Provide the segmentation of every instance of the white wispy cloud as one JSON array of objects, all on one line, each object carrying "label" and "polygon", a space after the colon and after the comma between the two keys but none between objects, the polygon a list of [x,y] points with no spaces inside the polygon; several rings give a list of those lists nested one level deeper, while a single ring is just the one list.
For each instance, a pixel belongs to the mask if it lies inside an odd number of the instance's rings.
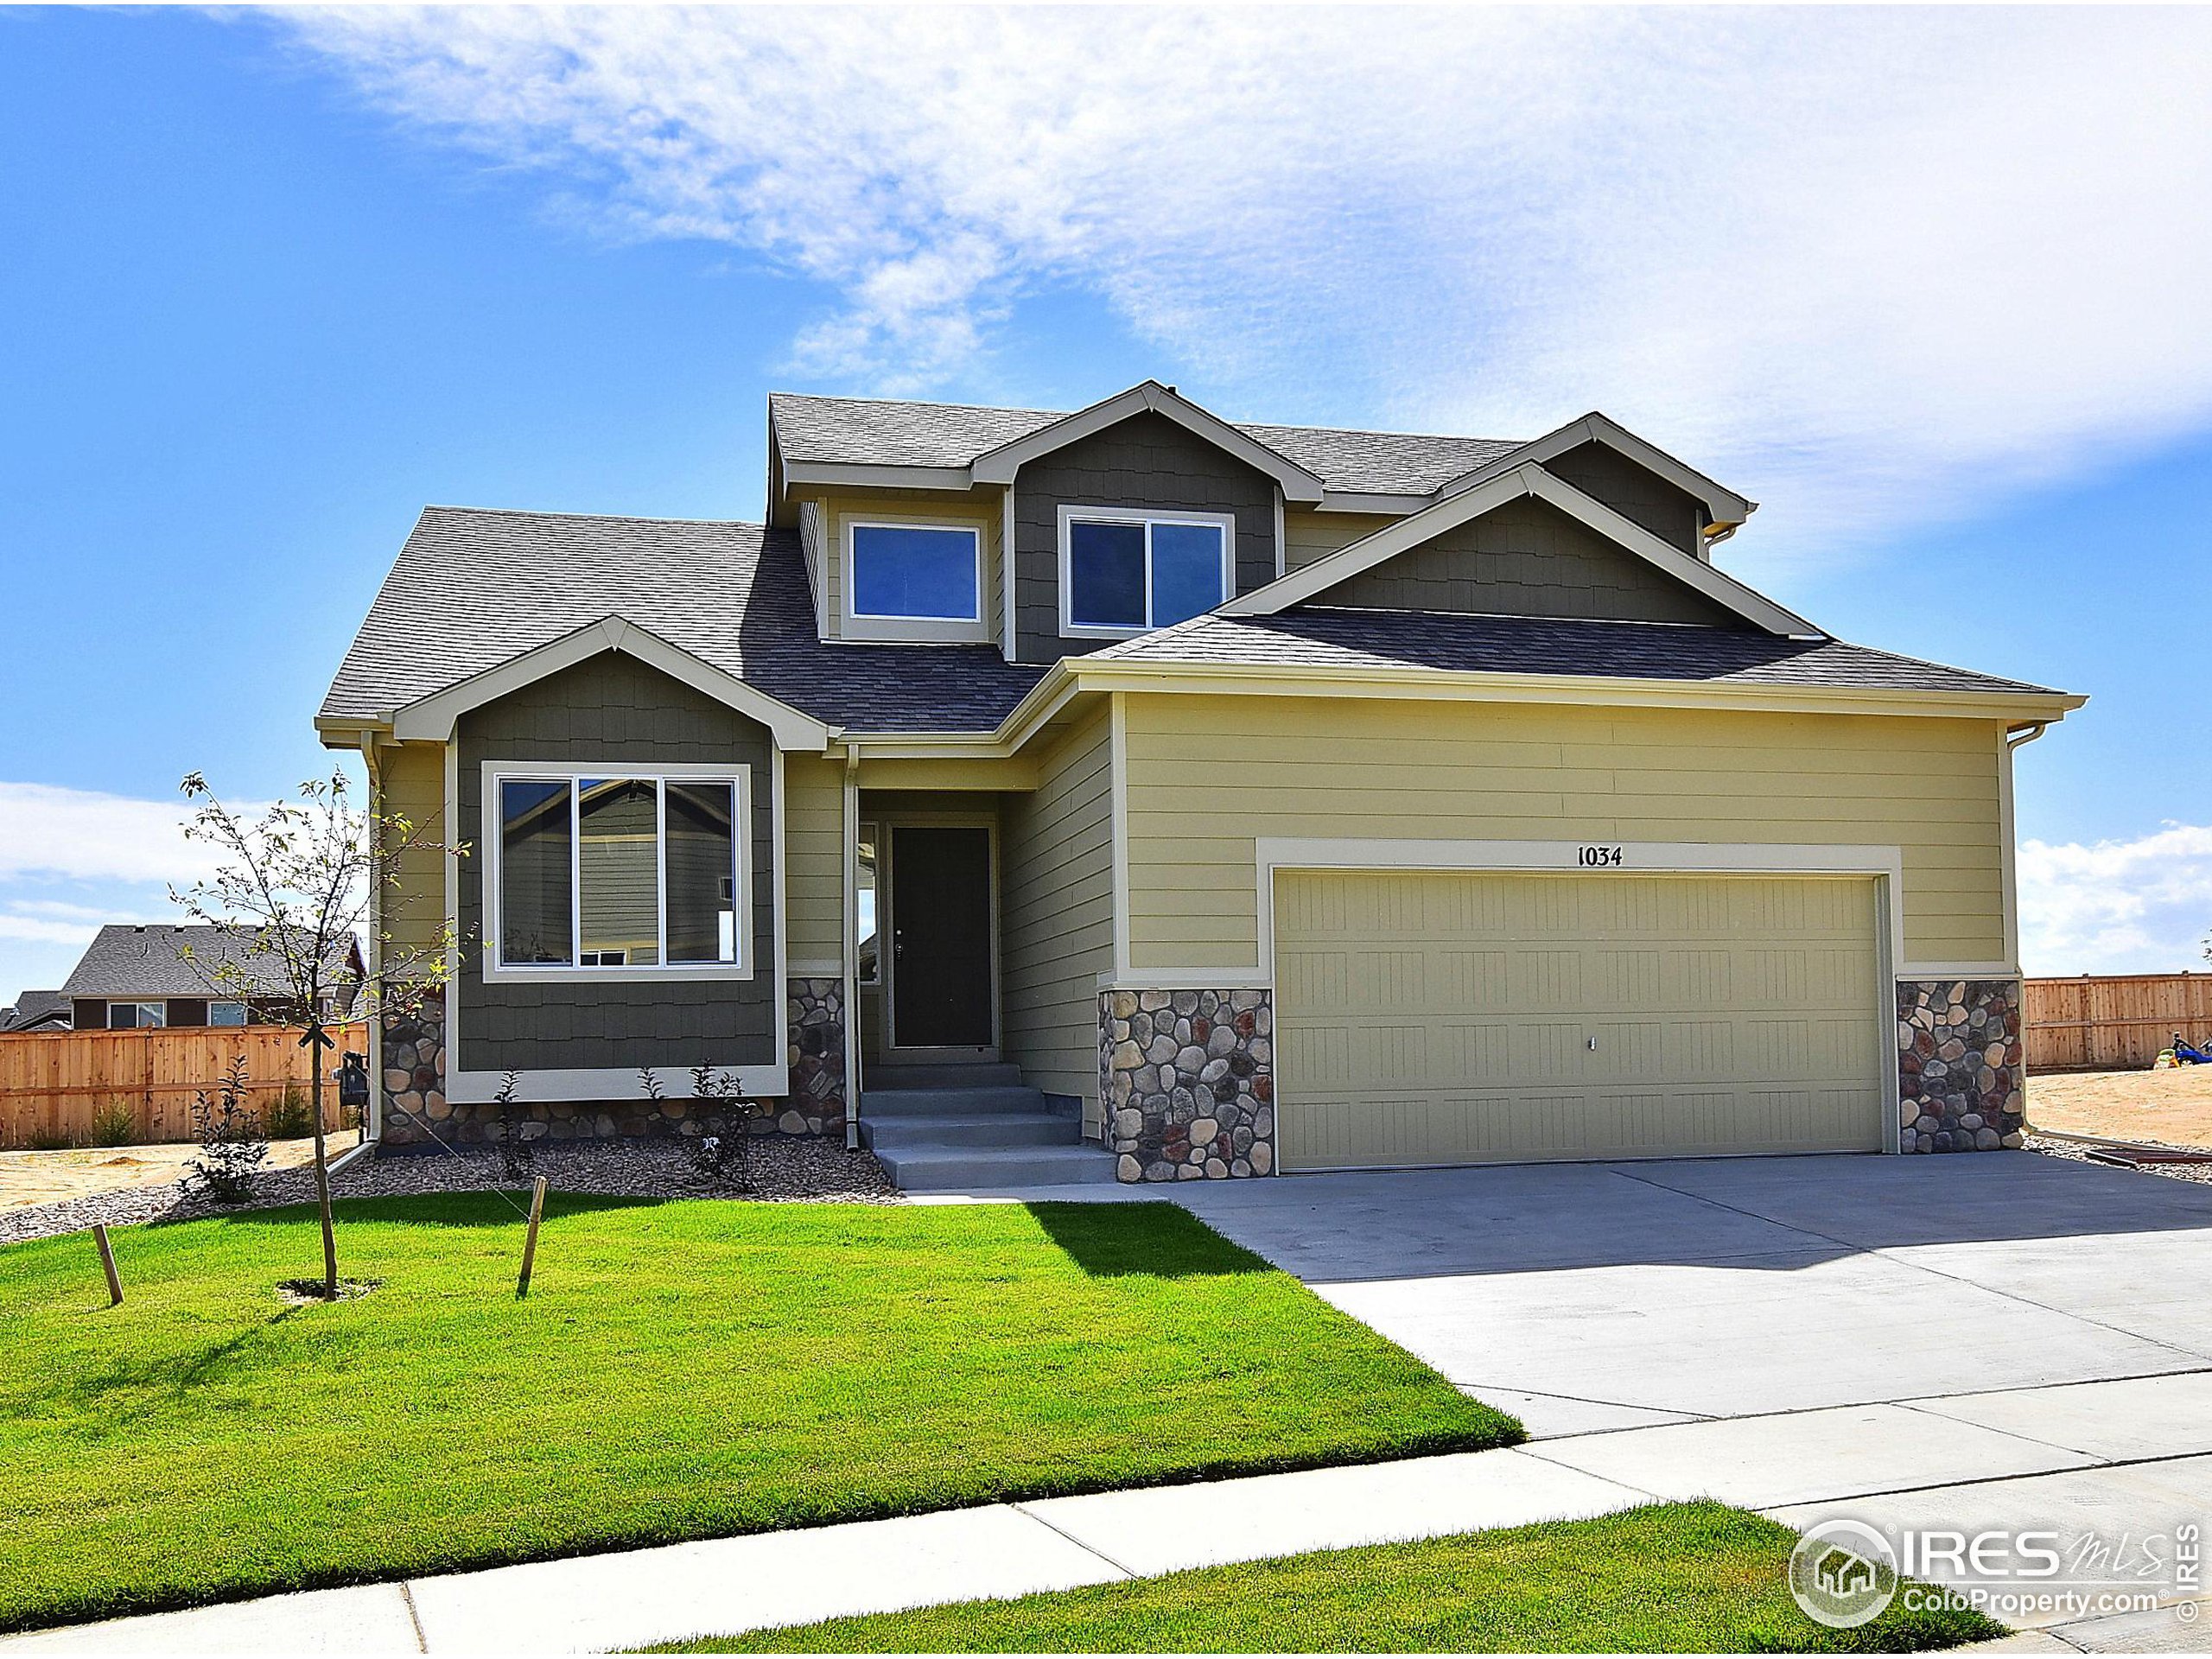
[{"label": "white wispy cloud", "polygon": [[2024,965],[2030,973],[2059,975],[2205,969],[2204,941],[2212,930],[2212,827],[2170,823],[2158,830],[2132,840],[2052,844],[2032,839],[2021,845],[2018,867]]},{"label": "white wispy cloud", "polygon": [[31,877],[73,880],[186,884],[212,874],[217,861],[206,845],[188,840],[182,830],[190,810],[183,800],[155,801],[34,783],[0,781],[0,881]]},{"label": "white wispy cloud", "polygon": [[1376,420],[1516,435],[1599,405],[1763,495],[1765,554],[1841,545],[1879,520],[1942,512],[2186,429],[2212,410],[2212,15],[2137,10],[805,10],[312,9],[277,24],[400,118],[505,167],[539,169],[553,210],[601,234],[725,238],[842,296],[792,345],[800,367],[874,391],[1034,390],[1051,368],[995,361],[997,326],[1026,296],[1058,287],[1096,293],[1234,414]]}]

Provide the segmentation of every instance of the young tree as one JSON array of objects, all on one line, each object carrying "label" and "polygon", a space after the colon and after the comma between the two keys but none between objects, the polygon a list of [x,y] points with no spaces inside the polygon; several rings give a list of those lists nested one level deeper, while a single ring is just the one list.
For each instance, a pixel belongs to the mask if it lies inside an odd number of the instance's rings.
[{"label": "young tree", "polygon": [[[442,912],[397,936],[391,925],[410,897],[400,883],[403,860],[466,855],[466,849],[446,847],[404,817],[354,809],[344,772],[301,785],[294,800],[279,800],[257,815],[233,812],[195,771],[182,780],[182,793],[198,805],[185,834],[217,849],[222,860],[213,877],[169,894],[194,920],[213,927],[237,948],[217,961],[198,963],[201,976],[215,988],[255,1007],[278,1003],[287,1021],[306,1027],[311,1061],[311,1122],[324,1258],[323,1294],[334,1300],[339,1287],[323,1115],[325,1019],[342,993],[356,988],[361,1015],[371,1021],[412,1010],[448,982],[459,964],[461,939]],[[352,967],[354,950],[364,939],[370,943],[367,976],[355,987]],[[442,896],[442,882],[426,885]]]}]

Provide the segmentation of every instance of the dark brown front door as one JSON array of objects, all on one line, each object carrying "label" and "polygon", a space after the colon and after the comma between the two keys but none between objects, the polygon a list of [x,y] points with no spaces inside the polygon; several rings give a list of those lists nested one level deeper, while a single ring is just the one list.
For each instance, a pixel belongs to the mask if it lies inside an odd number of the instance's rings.
[{"label": "dark brown front door", "polygon": [[893,826],[890,870],[893,938],[893,1046],[899,1048],[950,1047],[987,1048],[993,1043],[991,951],[990,836],[984,827]]}]

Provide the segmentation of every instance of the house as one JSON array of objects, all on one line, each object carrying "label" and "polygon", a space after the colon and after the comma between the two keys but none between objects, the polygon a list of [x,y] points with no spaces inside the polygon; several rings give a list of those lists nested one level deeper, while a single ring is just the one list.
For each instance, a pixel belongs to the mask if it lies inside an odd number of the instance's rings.
[{"label": "house", "polygon": [[395,891],[470,940],[443,1000],[378,1033],[387,1140],[479,1135],[504,1072],[557,1135],[681,1130],[687,1108],[649,1098],[641,1067],[680,1096],[688,1067],[726,1066],[785,1130],[868,1139],[908,1185],[1086,1174],[1153,1181],[1491,1160],[1834,1150],[1940,1151],[2018,1144],[2023,1121],[2011,756],[2082,698],[1845,642],[1727,573],[1715,556],[1755,504],[1597,413],[1526,442],[1238,423],[1152,381],[1074,413],[781,395],[770,397],[764,524],[430,507],[409,536],[317,718],[325,742],[363,753],[378,806],[435,825],[470,857],[420,860]]},{"label": "house", "polygon": [[0,1034],[41,1033],[68,1030],[71,1027],[71,1003],[59,990],[45,989],[22,991],[14,1006],[0,1010]]},{"label": "house", "polygon": [[[282,1023],[291,1017],[283,972],[273,957],[208,925],[113,925],[102,926],[59,993],[70,1005],[76,1031]],[[359,946],[350,940],[335,949],[328,966],[329,978],[341,988],[324,1008],[325,1018],[345,1016],[364,974]]]}]

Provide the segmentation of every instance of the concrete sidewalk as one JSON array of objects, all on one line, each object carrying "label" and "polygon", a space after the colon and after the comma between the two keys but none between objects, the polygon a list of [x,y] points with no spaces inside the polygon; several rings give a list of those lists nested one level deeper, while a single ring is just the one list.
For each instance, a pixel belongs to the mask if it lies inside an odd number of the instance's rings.
[{"label": "concrete sidewalk", "polygon": [[[1911,1527],[2020,1524],[2023,1516],[2058,1530],[2121,1529],[2212,1516],[2212,1372],[1997,1394],[1802,1411],[1567,1436],[1498,1451],[981,1508],[593,1556],[261,1600],[30,1634],[0,1642],[6,1653],[461,1653],[601,1650],[961,1599],[1008,1597],[1248,1560],[1606,1513],[1656,1499],[1714,1496],[1802,1529],[1837,1516]],[[2194,1647],[2196,1627],[2166,1611],[2051,1624],[2037,1642],[2118,1652]]]},{"label": "concrete sidewalk", "polygon": [[970,1599],[1014,1597],[1216,1563],[1610,1512],[1645,1501],[1644,1493],[1513,1449],[966,1510],[537,1563],[378,1586],[311,1592],[59,1630],[0,1640],[9,1656],[58,1653],[278,1655],[606,1651],[676,1639]]}]

